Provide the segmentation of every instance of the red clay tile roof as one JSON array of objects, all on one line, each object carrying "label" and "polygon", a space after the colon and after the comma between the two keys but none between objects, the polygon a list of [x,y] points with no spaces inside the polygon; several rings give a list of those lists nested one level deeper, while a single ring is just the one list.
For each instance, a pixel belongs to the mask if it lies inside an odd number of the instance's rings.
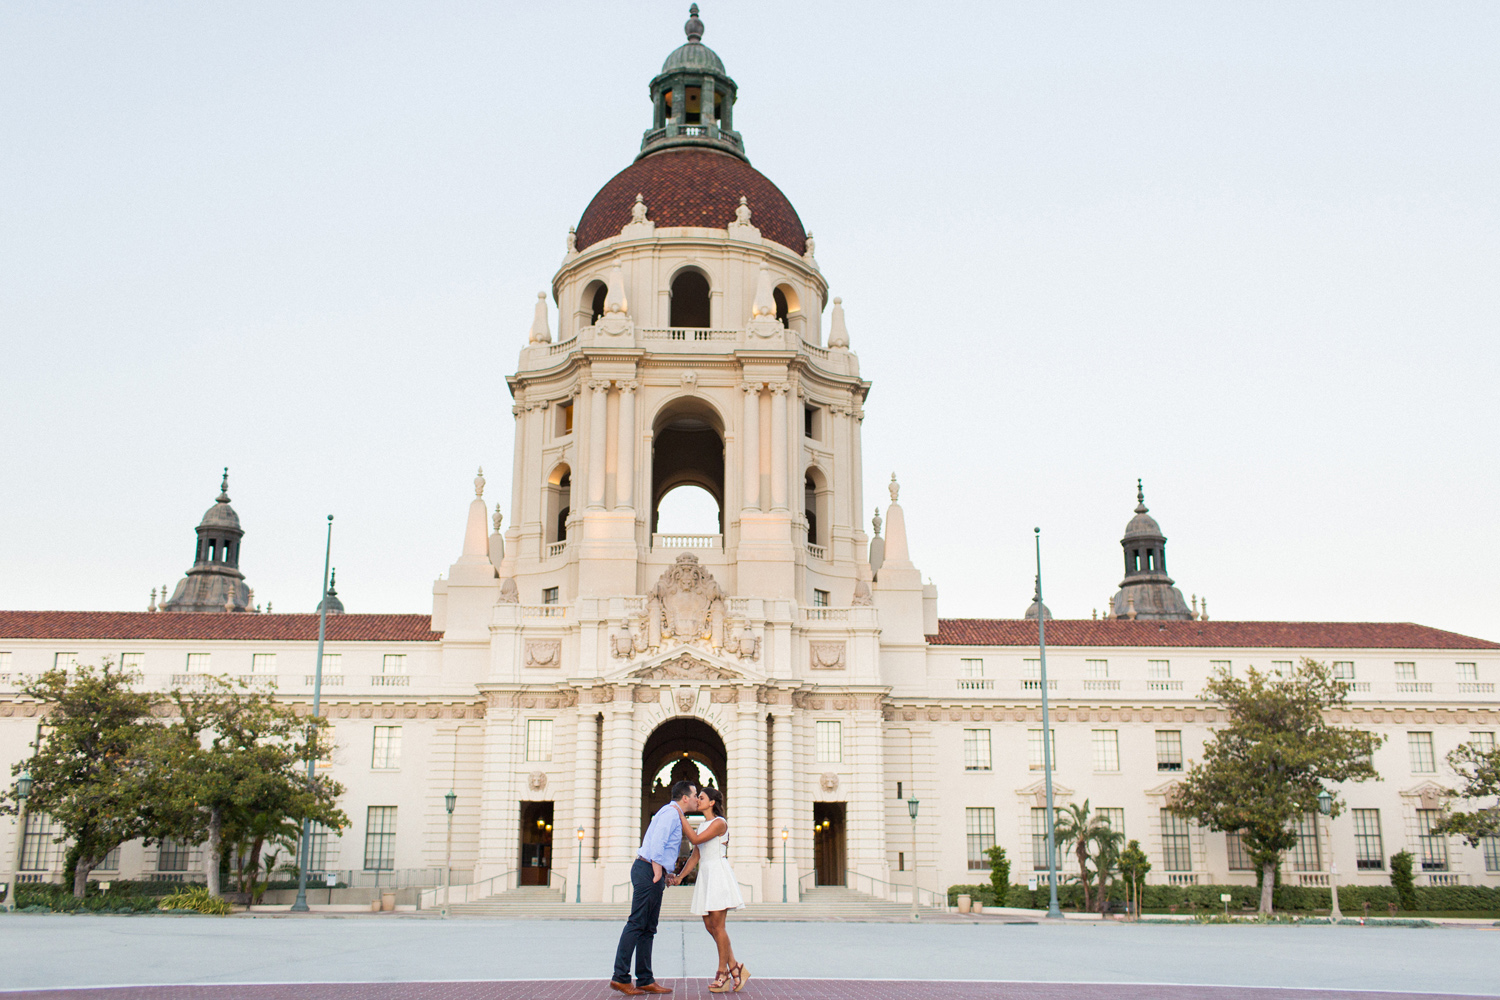
[{"label": "red clay tile roof", "polygon": [[[1202,621],[1108,620],[1049,620],[1045,626],[1048,645],[1080,647],[1096,646],[1261,648],[1302,649],[1333,648],[1362,649],[1500,649],[1500,644],[1411,623]],[[934,645],[1037,646],[1037,628],[1034,620],[983,619],[940,619],[938,635],[926,637]]]},{"label": "red clay tile roof", "polygon": [[640,159],[608,181],[589,204],[576,227],[576,245],[580,250],[618,234],[630,220],[636,194],[643,194],[648,218],[659,227],[693,227],[723,229],[734,219],[741,195],[745,197],[752,214],[751,223],[759,228],[763,237],[804,254],[807,235],[795,210],[783,193],[752,166],[730,155],[705,149],[689,148],[659,152]]},{"label": "red clay tile roof", "polygon": [[[90,612],[70,611],[0,611],[0,639],[226,640],[277,641],[317,641],[318,614]],[[418,614],[348,614],[328,616],[326,638],[331,641],[436,642],[443,634],[431,630],[431,616]]]}]

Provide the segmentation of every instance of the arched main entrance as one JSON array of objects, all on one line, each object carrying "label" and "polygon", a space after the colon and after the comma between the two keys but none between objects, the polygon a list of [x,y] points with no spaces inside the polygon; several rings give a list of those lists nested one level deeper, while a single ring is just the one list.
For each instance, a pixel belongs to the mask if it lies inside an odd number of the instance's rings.
[{"label": "arched main entrance", "polygon": [[[656,812],[669,801],[670,787],[678,780],[688,780],[701,787],[715,787],[728,796],[725,780],[727,773],[727,754],[723,740],[711,726],[697,718],[679,717],[663,722],[648,738],[643,753],[641,835]],[[692,846],[684,839],[681,855],[685,858]]]}]

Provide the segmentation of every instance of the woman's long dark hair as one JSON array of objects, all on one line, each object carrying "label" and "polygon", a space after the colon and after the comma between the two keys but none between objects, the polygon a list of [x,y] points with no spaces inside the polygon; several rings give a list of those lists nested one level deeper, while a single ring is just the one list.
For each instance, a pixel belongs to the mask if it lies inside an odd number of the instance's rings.
[{"label": "woman's long dark hair", "polygon": [[708,787],[701,790],[708,797],[713,806],[715,818],[723,818],[727,821],[727,817],[724,806],[724,797],[722,793],[718,788]]}]

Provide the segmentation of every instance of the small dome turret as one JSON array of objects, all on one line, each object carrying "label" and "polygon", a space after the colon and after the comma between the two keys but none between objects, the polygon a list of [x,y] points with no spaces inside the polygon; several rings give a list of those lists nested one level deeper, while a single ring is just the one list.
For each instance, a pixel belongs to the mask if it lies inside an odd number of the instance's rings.
[{"label": "small dome turret", "polygon": [[649,88],[653,109],[653,126],[644,134],[639,158],[663,150],[687,146],[708,147],[745,160],[743,140],[732,128],[733,107],[738,89],[719,56],[701,42],[705,28],[695,2],[689,9],[689,18],[684,26],[687,42],[669,54],[659,75],[651,81]]},{"label": "small dome turret", "polygon": [[[336,568],[330,574],[329,585],[326,597],[328,615],[337,615],[345,613],[345,607],[337,595],[336,586]],[[322,613],[324,602],[320,602],[314,613]]]},{"label": "small dome turret", "polygon": [[1107,613],[1107,617],[1145,619],[1191,620],[1194,616],[1173,581],[1167,574],[1165,563],[1165,537],[1157,521],[1151,517],[1145,504],[1142,480],[1138,480],[1137,504],[1121,541],[1125,562],[1125,575]]},{"label": "small dome turret", "polygon": [[172,612],[242,612],[251,610],[251,591],[238,567],[241,541],[244,533],[227,491],[227,468],[224,468],[220,492],[213,506],[207,510],[196,529],[197,539],[193,565],[162,605],[162,610]]}]

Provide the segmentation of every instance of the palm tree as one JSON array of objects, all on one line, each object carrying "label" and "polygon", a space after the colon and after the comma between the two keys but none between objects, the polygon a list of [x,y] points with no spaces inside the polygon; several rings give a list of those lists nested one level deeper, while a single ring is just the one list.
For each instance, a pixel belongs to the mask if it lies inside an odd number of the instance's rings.
[{"label": "palm tree", "polygon": [[1098,889],[1097,910],[1102,914],[1107,912],[1109,904],[1109,885],[1118,869],[1121,851],[1125,843],[1125,835],[1109,826],[1106,820],[1102,824],[1092,838],[1094,847],[1093,858],[1096,870]]},{"label": "palm tree", "polygon": [[1091,814],[1089,799],[1080,806],[1070,803],[1057,815],[1054,825],[1054,842],[1060,847],[1070,845],[1078,861],[1084,896],[1083,910],[1091,910],[1090,875],[1088,867],[1090,843],[1111,831],[1109,825],[1102,817]]}]

